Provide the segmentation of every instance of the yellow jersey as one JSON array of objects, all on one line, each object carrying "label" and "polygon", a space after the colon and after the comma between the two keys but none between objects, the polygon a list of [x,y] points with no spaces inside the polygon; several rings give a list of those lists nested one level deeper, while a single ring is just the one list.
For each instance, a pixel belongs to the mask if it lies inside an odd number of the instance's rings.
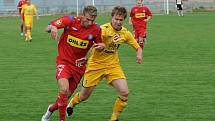
[{"label": "yellow jersey", "polygon": [[27,17],[34,16],[36,14],[37,10],[35,6],[36,5],[31,4],[31,5],[24,4],[22,7],[21,13],[23,14],[24,12],[24,16]]},{"label": "yellow jersey", "polygon": [[129,31],[124,27],[122,27],[122,29],[118,31],[114,29],[110,23],[107,23],[101,26],[102,32],[102,41],[105,45],[106,46],[103,51],[98,51],[94,49],[92,51],[92,55],[89,59],[88,63],[88,67],[91,68],[98,69],[108,67],[114,67],[117,65],[119,65],[118,48],[119,48],[121,44],[126,43],[136,49],[140,47],[130,31]]}]

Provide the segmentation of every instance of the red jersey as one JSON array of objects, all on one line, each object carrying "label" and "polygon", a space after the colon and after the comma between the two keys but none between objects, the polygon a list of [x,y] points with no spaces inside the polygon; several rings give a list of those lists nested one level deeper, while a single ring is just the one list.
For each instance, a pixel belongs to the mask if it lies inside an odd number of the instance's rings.
[{"label": "red jersey", "polygon": [[152,16],[152,14],[148,7],[146,6],[139,7],[135,6],[131,9],[130,15],[132,23],[134,27],[134,28],[145,27],[146,27],[146,22],[143,20],[147,19],[148,16]]},{"label": "red jersey", "polygon": [[17,6],[18,10],[19,10],[19,14],[21,14],[22,6],[22,5],[26,4],[26,0],[20,0]]},{"label": "red jersey", "polygon": [[57,63],[60,64],[69,64],[75,68],[73,69],[77,69],[80,71],[84,71],[85,67],[86,66],[82,66],[82,68],[80,68],[76,67],[75,62],[76,60],[86,56],[87,53],[94,43],[100,43],[102,42],[101,37],[101,27],[96,24],[91,25],[89,28],[86,28],[81,25],[81,18],[79,18],[71,16],[65,16],[50,22],[50,24],[57,27],[58,29],[63,28],[64,28],[64,31],[63,31],[58,44],[58,50]]}]

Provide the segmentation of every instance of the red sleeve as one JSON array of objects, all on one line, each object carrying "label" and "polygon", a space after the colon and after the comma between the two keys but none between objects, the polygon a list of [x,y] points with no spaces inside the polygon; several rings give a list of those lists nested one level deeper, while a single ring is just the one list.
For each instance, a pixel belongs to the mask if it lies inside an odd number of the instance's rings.
[{"label": "red sleeve", "polygon": [[18,2],[17,7],[21,7],[21,1],[19,1],[19,4]]},{"label": "red sleeve", "polygon": [[152,16],[152,14],[149,8],[147,8],[147,16]]},{"label": "red sleeve", "polygon": [[50,22],[50,24],[57,27],[58,29],[63,28],[64,28],[70,24],[72,24],[70,23],[74,21],[74,17],[72,16],[64,16],[62,17],[57,19]]},{"label": "red sleeve", "polygon": [[133,9],[132,7],[130,14],[130,17],[133,17],[134,16]]},{"label": "red sleeve", "polygon": [[97,35],[95,39],[95,43],[102,43],[101,34],[101,30],[100,26],[97,34]]}]

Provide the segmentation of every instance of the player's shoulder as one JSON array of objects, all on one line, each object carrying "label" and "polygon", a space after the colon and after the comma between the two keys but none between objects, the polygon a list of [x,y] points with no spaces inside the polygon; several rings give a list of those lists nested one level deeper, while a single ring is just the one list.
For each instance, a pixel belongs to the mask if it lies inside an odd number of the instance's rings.
[{"label": "player's shoulder", "polygon": [[71,16],[66,15],[59,18],[59,19],[70,22],[75,21],[77,21],[77,18],[73,16]]},{"label": "player's shoulder", "polygon": [[105,31],[108,32],[112,32],[113,30],[113,29],[110,23],[106,23],[102,25],[101,24],[101,28],[104,33]]},{"label": "player's shoulder", "polygon": [[131,32],[127,29],[127,28],[122,26],[122,29],[120,30],[121,32],[122,33],[126,35],[129,33]]},{"label": "player's shoulder", "polygon": [[27,4],[24,4],[20,6],[23,8],[27,7]]},{"label": "player's shoulder", "polygon": [[131,9],[133,10],[134,9],[138,8],[135,4]]},{"label": "player's shoulder", "polygon": [[143,5],[142,8],[145,9],[149,9],[149,7],[145,5]]},{"label": "player's shoulder", "polygon": [[99,30],[101,29],[100,25],[97,23],[95,23],[93,24],[94,28],[95,28]]},{"label": "player's shoulder", "polygon": [[110,23],[106,23],[102,25],[101,24],[101,28],[107,29],[110,28]]}]

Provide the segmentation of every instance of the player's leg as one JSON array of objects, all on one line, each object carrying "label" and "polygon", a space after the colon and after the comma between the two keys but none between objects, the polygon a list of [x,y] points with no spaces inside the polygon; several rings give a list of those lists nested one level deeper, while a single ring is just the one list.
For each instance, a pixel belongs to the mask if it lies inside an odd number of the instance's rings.
[{"label": "player's leg", "polygon": [[25,29],[24,24],[24,18],[23,15],[22,17],[20,13],[21,25],[20,26],[21,34],[19,35],[23,36],[24,34],[24,27]]},{"label": "player's leg", "polygon": [[143,47],[143,40],[141,43],[140,34],[140,29],[135,29],[134,34],[134,36],[136,40],[141,47],[142,49]]},{"label": "player's leg", "polygon": [[147,42],[146,37],[146,27],[142,28],[139,30],[139,35],[138,42],[141,48],[144,49],[146,42]]},{"label": "player's leg", "polygon": [[113,80],[111,84],[112,84],[112,85],[117,91],[119,95],[118,96],[115,102],[113,109],[113,111],[110,121],[117,121],[124,108],[126,107],[128,99],[128,95],[129,91],[128,90],[127,81],[124,79],[115,79],[117,80]]},{"label": "player's leg", "polygon": [[180,15],[183,16],[183,5],[181,5],[180,11]]},{"label": "player's leg", "polygon": [[25,33],[26,39],[24,40],[29,41],[32,39],[31,34],[30,28],[31,29],[30,25],[26,25],[26,35]]},{"label": "player's leg", "polygon": [[62,119],[60,120],[65,121],[66,109],[68,96],[71,94],[69,83],[70,79],[72,79],[71,77],[71,73],[72,69],[67,65],[61,64],[57,64],[56,69],[56,77],[58,81],[59,92],[57,98],[55,102],[49,106],[47,112],[43,115],[42,119],[46,119],[41,121],[47,121],[49,120],[51,115],[55,110],[59,109],[59,116],[60,114],[59,119]]},{"label": "player's leg", "polygon": [[65,120],[66,116],[66,113],[67,99],[69,92],[69,83],[68,79],[64,78],[60,78],[58,81],[59,91],[58,96],[55,102],[49,106],[47,112],[43,115],[42,120],[43,121],[47,121],[49,120],[51,115],[54,111],[58,109],[59,113],[59,117],[60,121],[65,121],[66,119]]},{"label": "player's leg", "polygon": [[115,66],[117,67],[108,69],[109,71],[107,77],[108,83],[114,88],[115,88],[118,93],[118,94],[117,98],[113,107],[113,112],[111,116],[110,121],[117,121],[121,113],[127,104],[128,94],[128,87],[127,85],[126,78],[120,66],[121,65],[117,65]]},{"label": "player's leg", "polygon": [[139,35],[138,42],[139,44],[142,49],[144,49],[145,45],[144,47],[144,38],[140,36]]},{"label": "player's leg", "polygon": [[179,4],[175,5],[177,6],[177,11],[179,17],[180,15],[180,10],[179,6],[180,8]]},{"label": "player's leg", "polygon": [[25,31],[26,29],[25,37],[25,41],[29,41],[31,36],[30,29],[30,20],[26,18],[25,21]]},{"label": "player's leg", "polygon": [[85,100],[88,99],[95,87],[103,77],[102,76],[104,71],[102,70],[104,69],[96,70],[92,69],[92,71],[90,66],[89,65],[84,75],[84,78],[82,86],[83,86],[80,92],[76,93],[69,103],[67,107],[67,115],[70,116],[72,115],[73,111],[73,109],[76,105]]},{"label": "player's leg", "polygon": [[95,87],[93,86],[91,87],[82,87],[81,91],[76,93],[70,101],[67,107],[66,112],[67,112],[67,116],[71,116],[73,112],[74,107],[83,101],[88,99],[90,96]]},{"label": "player's leg", "polygon": [[31,35],[31,31],[33,19],[32,17],[25,17],[25,24],[26,28],[25,26],[26,30],[26,34],[25,32],[26,39],[24,40],[28,41],[31,41],[32,39]]}]

